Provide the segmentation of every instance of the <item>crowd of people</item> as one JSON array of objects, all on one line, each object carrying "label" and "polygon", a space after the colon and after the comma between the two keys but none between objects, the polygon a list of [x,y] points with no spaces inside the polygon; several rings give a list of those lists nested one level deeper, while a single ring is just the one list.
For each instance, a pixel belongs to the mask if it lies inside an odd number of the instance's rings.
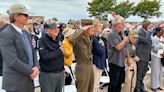
[{"label": "crowd of people", "polygon": [[[39,80],[41,92],[62,92],[63,88],[66,83],[71,84],[71,80],[68,81],[69,74],[64,70],[64,66],[68,66],[70,68],[73,63],[76,63],[75,74],[75,83],[77,92],[100,92],[100,79],[105,69],[109,68],[108,72],[110,81],[107,85],[108,85],[108,92],[148,92],[145,88],[143,81],[146,74],[150,65],[151,73],[151,89],[153,92],[157,92],[157,90],[162,90],[163,70],[164,62],[163,58],[164,50],[164,23],[157,23],[155,24],[146,19],[141,23],[125,23],[125,19],[118,15],[108,22],[97,19],[84,21],[82,20],[71,20],[67,23],[58,23],[53,19],[49,19],[41,23],[37,23],[37,21],[33,21],[29,20],[30,13],[24,5],[20,4],[14,4],[8,9],[9,18],[10,22],[6,21],[7,17],[0,17],[0,75],[3,76],[2,81],[2,89],[6,90],[6,92],[34,92],[34,85],[33,80],[39,75]],[[75,71],[71,71],[72,73]]]}]

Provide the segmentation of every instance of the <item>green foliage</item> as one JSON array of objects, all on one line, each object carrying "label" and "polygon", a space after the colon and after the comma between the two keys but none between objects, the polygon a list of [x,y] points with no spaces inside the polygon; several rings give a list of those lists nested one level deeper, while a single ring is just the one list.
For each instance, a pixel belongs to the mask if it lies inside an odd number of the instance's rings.
[{"label": "green foliage", "polygon": [[153,1],[143,0],[145,1],[140,2],[135,8],[134,14],[142,17],[148,19],[146,18],[151,18],[153,16],[159,17],[161,14],[161,12],[159,12],[160,6],[160,2],[155,0]]},{"label": "green foliage", "polygon": [[107,17],[108,11],[111,11],[112,9],[112,7],[114,4],[113,0],[93,0],[93,1],[88,3],[89,6],[87,8],[87,12],[88,10],[91,17],[93,16],[100,19],[106,19]]},{"label": "green foliage", "polygon": [[132,13],[133,15],[134,6],[133,8],[134,4],[135,3],[130,3],[129,0],[126,1],[121,3],[120,2],[117,6],[116,4],[113,10],[113,11],[122,16],[125,18],[128,18]]},{"label": "green foliage", "polygon": [[109,13],[114,12],[115,12],[120,15],[126,18],[133,14],[133,15],[137,15],[142,17],[145,18],[149,18],[153,16],[155,16],[159,17],[161,14],[161,12],[159,12],[160,4],[160,2],[155,0],[153,1],[143,0],[139,3],[136,5],[133,4],[135,3],[130,3],[129,0],[123,1],[125,2],[117,3],[116,0],[91,0],[93,1],[88,3],[87,11],[88,11],[90,16],[93,17],[98,18],[102,20],[107,20],[108,16]]}]

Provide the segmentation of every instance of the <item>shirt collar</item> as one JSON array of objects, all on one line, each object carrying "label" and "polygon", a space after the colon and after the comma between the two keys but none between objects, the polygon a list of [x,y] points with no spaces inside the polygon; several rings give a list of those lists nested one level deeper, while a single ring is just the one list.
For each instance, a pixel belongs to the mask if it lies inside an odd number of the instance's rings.
[{"label": "shirt collar", "polygon": [[147,33],[147,32],[144,28],[143,31]]},{"label": "shirt collar", "polygon": [[114,29],[112,31],[117,34],[118,34],[122,31],[119,32]]},{"label": "shirt collar", "polygon": [[11,25],[15,28],[16,31],[22,34],[23,34],[23,33],[22,29],[16,26],[12,23]]},{"label": "shirt collar", "polygon": [[160,38],[159,38],[155,35],[154,37],[158,40],[160,40]]}]

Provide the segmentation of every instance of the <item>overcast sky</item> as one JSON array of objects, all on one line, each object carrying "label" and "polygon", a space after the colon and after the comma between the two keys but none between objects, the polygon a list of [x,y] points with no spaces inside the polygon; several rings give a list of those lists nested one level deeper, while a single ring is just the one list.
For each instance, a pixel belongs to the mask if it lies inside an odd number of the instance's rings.
[{"label": "overcast sky", "polygon": [[[44,16],[47,18],[45,19],[52,18],[53,16],[58,18],[60,22],[61,21],[66,22],[70,19],[76,19],[89,18],[88,12],[86,10],[87,5],[88,1],[92,1],[90,0],[0,0],[0,13],[3,13],[7,11],[5,10],[8,10],[10,5],[12,5],[14,3],[21,3],[25,5],[32,11],[34,15]],[[163,14],[164,12],[164,0],[160,0],[162,1],[161,4],[162,6],[160,10]],[[138,18],[136,17],[132,17],[134,21],[136,20],[137,22]],[[164,20],[164,13],[160,19],[162,19]],[[130,0],[133,1],[141,1],[139,0]],[[152,20],[158,20],[156,18]],[[124,1],[122,0],[117,0],[120,1]],[[130,19],[131,21],[131,18]]]}]

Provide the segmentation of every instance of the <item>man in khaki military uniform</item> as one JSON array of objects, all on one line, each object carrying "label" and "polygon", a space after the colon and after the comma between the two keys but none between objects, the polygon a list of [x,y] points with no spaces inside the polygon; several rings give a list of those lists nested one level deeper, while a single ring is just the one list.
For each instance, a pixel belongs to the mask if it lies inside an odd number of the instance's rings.
[{"label": "man in khaki military uniform", "polygon": [[83,29],[86,31],[80,30],[73,35],[74,36],[69,37],[70,42],[73,44],[74,48],[73,48],[75,56],[77,62],[76,71],[76,82],[77,92],[93,92],[94,76],[93,69],[92,54],[91,49],[92,51],[92,42],[91,37],[94,33],[93,28],[93,26],[88,26]]}]

